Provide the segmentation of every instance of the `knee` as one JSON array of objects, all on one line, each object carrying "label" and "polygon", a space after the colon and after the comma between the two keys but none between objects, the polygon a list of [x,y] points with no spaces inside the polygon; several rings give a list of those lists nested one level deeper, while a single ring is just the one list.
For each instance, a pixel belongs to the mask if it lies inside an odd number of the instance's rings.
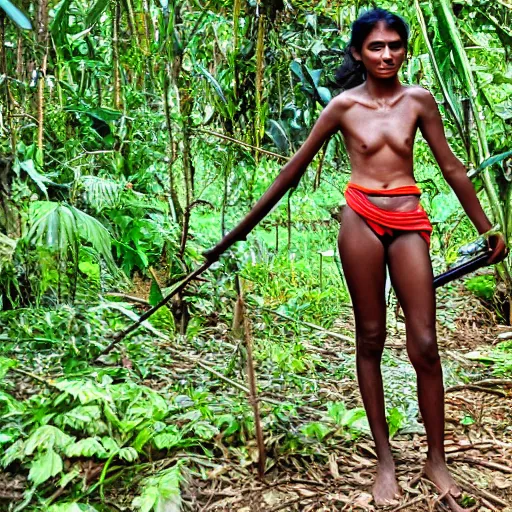
[{"label": "knee", "polygon": [[422,335],[411,340],[408,340],[407,349],[410,360],[416,370],[431,370],[440,364],[440,360],[435,333],[431,335]]},{"label": "knee", "polygon": [[376,324],[372,325],[368,323],[363,328],[357,328],[357,351],[359,356],[370,358],[381,358],[386,338],[386,331],[380,326]]}]

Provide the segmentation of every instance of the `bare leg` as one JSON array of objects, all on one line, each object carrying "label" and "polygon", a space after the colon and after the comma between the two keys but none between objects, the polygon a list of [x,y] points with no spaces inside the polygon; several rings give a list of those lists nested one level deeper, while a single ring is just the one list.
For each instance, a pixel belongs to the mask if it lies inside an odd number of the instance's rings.
[{"label": "bare leg", "polygon": [[441,365],[437,346],[435,318],[435,293],[433,287],[433,273],[428,248],[424,240],[416,233],[407,233],[399,236],[391,243],[388,249],[389,266],[392,283],[404,312],[406,320],[407,346],[409,357],[417,373],[419,406],[426,429],[428,445],[428,453],[425,472],[429,479],[443,492],[450,490],[451,496],[460,496],[460,491],[448,470],[445,462],[444,443],[444,392]]},{"label": "bare leg", "polygon": [[383,387],[380,365],[386,334],[385,273],[385,250],[381,242],[363,220],[347,206],[343,215],[343,222],[338,241],[341,259],[354,310],[356,329],[357,352],[356,357],[359,386],[376,447],[378,462],[377,476],[373,489],[374,501],[380,505],[393,502],[400,493],[395,474],[395,468],[390,449],[388,428],[385,413]]}]

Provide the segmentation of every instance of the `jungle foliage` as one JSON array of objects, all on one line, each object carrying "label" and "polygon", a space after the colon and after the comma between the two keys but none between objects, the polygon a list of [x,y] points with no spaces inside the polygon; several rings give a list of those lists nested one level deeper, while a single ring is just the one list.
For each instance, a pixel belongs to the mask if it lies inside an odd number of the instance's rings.
[{"label": "jungle foliage", "polygon": [[[135,510],[181,510],[180,486],[188,477],[203,477],[216,466],[208,462],[225,445],[246,466],[257,460],[257,451],[250,443],[255,427],[249,404],[237,395],[214,393],[225,382],[209,370],[206,378],[189,367],[223,343],[229,357],[221,376],[233,380],[247,357],[240,340],[221,341],[233,319],[232,303],[237,296],[234,274],[244,277],[248,307],[255,322],[255,357],[260,371],[269,376],[267,391],[277,393],[281,385],[299,395],[273,404],[264,425],[279,453],[317,453],[324,442],[349,442],[367,431],[363,410],[342,402],[330,402],[312,421],[300,422],[298,410],[309,407],[305,396],[316,389],[312,377],[332,375],[317,353],[305,350],[303,325],[276,323],[274,313],[331,328],[349,303],[334,245],[338,226],[335,219],[350,170],[340,135],[323,148],[298,189],[259,226],[247,242],[236,247],[211,270],[206,281],[198,281],[150,319],[112,353],[104,353],[112,335],[139,316],[129,294],[134,288],[153,306],[202,259],[201,254],[237,222],[272,181],[282,164],[301,145],[322,108],[339,92],[333,78],[349,36],[350,23],[373,2],[207,0],[203,2],[164,0],[0,0],[0,285],[1,325],[0,392],[2,467],[23,475],[21,487],[12,490],[12,510],[109,510],[104,492],[112,481],[131,478]],[[488,213],[510,241],[512,237],[512,154],[509,137],[512,119],[511,6],[504,0],[457,2],[425,0],[399,6],[387,0],[378,5],[400,12],[411,24],[410,48],[401,80],[429,88],[440,103],[450,144],[466,165]],[[456,259],[458,250],[477,236],[440,174],[428,147],[420,139],[415,147],[416,177],[424,192],[423,202],[434,224],[433,261],[438,272]],[[473,280],[468,287],[483,299],[503,325],[512,323],[512,273],[510,258],[496,272]],[[505,343],[486,358],[499,375],[511,375],[511,348]],[[399,402],[389,412],[393,432],[414,424],[416,411]],[[335,371],[349,376],[353,361],[348,354]],[[189,354],[185,370],[172,370],[180,352]]]}]

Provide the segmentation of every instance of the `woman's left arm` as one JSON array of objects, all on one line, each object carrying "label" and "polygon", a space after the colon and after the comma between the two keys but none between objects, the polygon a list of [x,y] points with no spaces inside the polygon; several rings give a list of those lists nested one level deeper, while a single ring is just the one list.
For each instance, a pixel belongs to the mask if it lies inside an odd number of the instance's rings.
[{"label": "woman's left arm", "polygon": [[[492,225],[484,211],[479,201],[471,181],[468,177],[466,168],[460,160],[453,153],[447,142],[442,121],[436,101],[430,93],[424,89],[417,88],[415,92],[420,96],[420,103],[419,126],[421,132],[431,149],[447,182],[454,191],[468,216],[480,234],[484,233],[492,229]],[[489,238],[492,250],[494,251],[488,263],[495,263],[505,258],[506,254],[506,244],[502,235],[494,235]]]}]

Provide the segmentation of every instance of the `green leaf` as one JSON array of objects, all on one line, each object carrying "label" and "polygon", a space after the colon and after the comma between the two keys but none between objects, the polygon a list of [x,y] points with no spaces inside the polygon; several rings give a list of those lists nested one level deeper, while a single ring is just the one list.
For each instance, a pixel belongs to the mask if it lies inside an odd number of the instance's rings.
[{"label": "green leaf", "polygon": [[406,417],[398,408],[394,407],[388,413],[387,421],[389,426],[390,437],[392,437],[405,425]]},{"label": "green leaf", "polygon": [[32,25],[28,17],[16,6],[12,2],[8,0],[0,0],[0,8],[3,9],[9,18],[22,29],[30,30],[32,29]]},{"label": "green leaf", "polygon": [[315,438],[316,440],[320,441],[328,434],[331,429],[326,425],[322,423],[316,422],[311,422],[301,428],[301,432],[306,436],[311,438]]},{"label": "green leaf", "polygon": [[99,19],[109,4],[111,0],[97,0],[97,1],[92,8],[89,13],[87,17],[86,23],[89,28],[96,23]]},{"label": "green leaf", "polygon": [[463,419],[459,422],[463,425],[467,426],[471,425],[475,423],[475,421],[471,416],[467,415],[465,415]]},{"label": "green leaf", "polygon": [[221,99],[223,103],[227,105],[229,103],[228,102],[222,90],[222,88],[216,79],[204,68],[200,65],[196,64],[197,69],[205,76],[212,86],[220,99]]},{"label": "green leaf", "polygon": [[24,448],[24,442],[20,439],[10,446],[5,452],[2,458],[2,466],[5,468],[9,466],[13,461],[17,460],[21,460],[25,457]]},{"label": "green leaf", "polygon": [[481,163],[477,169],[473,171],[468,173],[468,177],[472,178],[478,174],[484,169],[495,164],[512,157],[512,150],[507,151],[486,159]]},{"label": "green leaf", "polygon": [[449,193],[442,193],[435,196],[432,201],[430,206],[431,208],[430,212],[431,222],[438,223],[444,223],[457,211],[459,207],[458,203],[455,199],[455,195],[451,192]]},{"label": "green leaf", "polygon": [[125,460],[128,462],[132,462],[136,460],[138,457],[137,451],[132,447],[125,447],[120,450],[118,455],[120,459]]},{"label": "green leaf", "polygon": [[181,476],[181,464],[179,463],[170,469],[164,471],[153,477],[148,478],[145,482],[141,495],[133,500],[132,506],[142,512],[149,512],[153,510],[156,512],[180,512],[182,503],[180,490]]},{"label": "green leaf", "polygon": [[13,359],[7,358],[3,356],[0,356],[0,379],[3,379],[8,372],[10,368],[16,367],[18,363]]},{"label": "green leaf", "polygon": [[48,199],[47,187],[46,187],[45,183],[54,183],[50,179],[39,173],[36,169],[33,160],[28,160],[20,163],[20,168],[25,171],[36,184]]},{"label": "green leaf", "polygon": [[97,512],[99,510],[88,504],[84,504],[75,502],[70,502],[68,503],[61,503],[53,505],[49,507],[48,512]]},{"label": "green leaf", "polygon": [[33,461],[30,468],[28,479],[33,482],[35,486],[38,486],[50,478],[56,475],[62,471],[63,467],[62,459],[54,450],[50,448]]},{"label": "green leaf", "polygon": [[108,457],[107,451],[105,449],[98,439],[89,437],[81,440],[75,443],[68,445],[65,451],[67,457],[83,457],[81,456],[89,457],[96,456],[100,458],[104,458]]},{"label": "green leaf", "polygon": [[274,120],[269,120],[270,128],[267,133],[272,139],[275,145],[281,153],[287,153],[290,149],[290,143],[287,135],[282,126],[278,122]]},{"label": "green leaf", "polygon": [[211,439],[215,436],[219,434],[218,428],[205,421],[200,421],[195,423],[192,428],[195,434],[201,438],[207,440]]},{"label": "green leaf", "polygon": [[49,201],[36,201],[31,203],[29,219],[30,228],[26,236],[31,242],[51,249],[59,253],[60,260],[65,262],[70,252],[74,259],[78,257],[76,252],[82,238],[91,244],[96,251],[103,259],[112,273],[117,273],[117,268],[112,256],[111,239],[109,232],[98,220],[73,206]]},{"label": "green leaf", "polygon": [[61,430],[51,425],[44,425],[35,430],[30,436],[26,442],[24,450],[25,455],[30,455],[37,449],[51,451],[53,447],[57,447],[61,449],[64,449],[75,439],[68,435]]},{"label": "green leaf", "polygon": [[160,302],[163,298],[162,292],[158,284],[155,280],[151,280],[151,284],[149,296],[149,302],[151,306],[154,306]]},{"label": "green leaf", "polygon": [[[59,31],[63,29],[62,25],[64,17],[67,12],[70,5],[73,0],[63,0],[58,8],[51,24],[51,31],[54,36],[58,35]],[[64,29],[65,31],[65,26]]]}]

